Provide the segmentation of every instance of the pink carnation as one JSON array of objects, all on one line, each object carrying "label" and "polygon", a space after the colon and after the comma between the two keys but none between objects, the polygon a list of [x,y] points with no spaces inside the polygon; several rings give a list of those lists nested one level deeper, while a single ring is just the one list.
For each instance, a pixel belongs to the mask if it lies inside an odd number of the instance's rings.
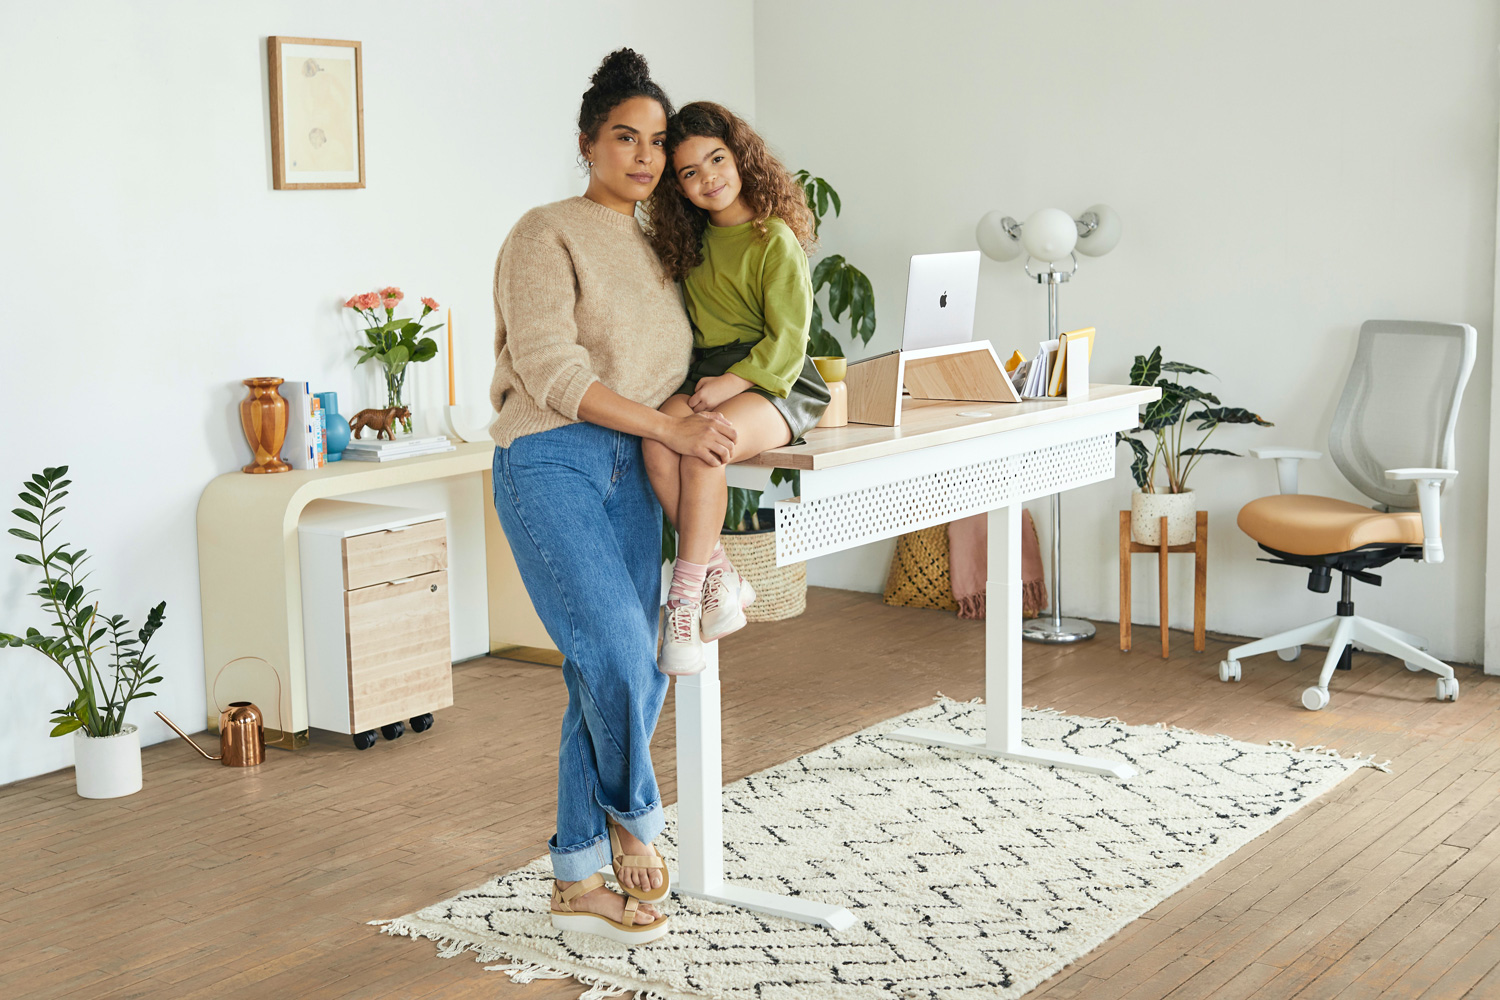
[{"label": "pink carnation", "polygon": [[376,293],[366,293],[358,297],[358,307],[362,309],[374,309],[380,305],[380,296]]},{"label": "pink carnation", "polygon": [[435,311],[439,308],[439,303],[434,299],[430,297],[425,297],[420,300],[427,309]]},{"label": "pink carnation", "polygon": [[357,300],[361,297],[359,296],[353,296],[344,303],[344,307],[358,309],[359,308]]},{"label": "pink carnation", "polygon": [[399,304],[400,300],[399,298],[392,296],[384,298],[383,303],[386,309],[394,309]]},{"label": "pink carnation", "polygon": [[404,299],[404,294],[397,286],[388,286],[379,290],[379,294],[382,298],[389,299],[393,298],[398,302]]}]

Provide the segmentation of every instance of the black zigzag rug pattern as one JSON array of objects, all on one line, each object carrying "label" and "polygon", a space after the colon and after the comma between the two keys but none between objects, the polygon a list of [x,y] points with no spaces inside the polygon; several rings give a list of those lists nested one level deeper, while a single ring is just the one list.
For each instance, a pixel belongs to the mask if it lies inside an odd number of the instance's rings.
[{"label": "black zigzag rug pattern", "polygon": [[[1141,772],[1129,781],[1057,768],[1003,761],[881,738],[902,725],[982,733],[985,707],[940,697],[933,703],[726,786],[723,793],[726,878],[744,885],[843,905],[857,917],[853,927],[839,932],[676,895],[659,905],[671,915],[671,933],[654,943],[630,949],[594,935],[552,930],[548,916],[552,872],[547,857],[398,920],[370,921],[388,934],[435,939],[443,958],[468,952],[519,982],[573,975],[589,986],[581,1000],[634,995],[640,1000],[943,1000],[1020,997],[1250,841],[1362,767],[1386,768],[1370,759],[1275,741],[1267,747],[1168,726],[1135,726],[1041,709],[1022,713],[1027,744],[1132,762]],[[675,805],[657,845],[670,864],[676,859]]]}]

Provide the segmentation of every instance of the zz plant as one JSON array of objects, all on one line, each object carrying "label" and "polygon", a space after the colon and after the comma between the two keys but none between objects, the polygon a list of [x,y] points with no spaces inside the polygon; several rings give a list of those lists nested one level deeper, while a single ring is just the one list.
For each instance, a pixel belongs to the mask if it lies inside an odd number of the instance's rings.
[{"label": "zz plant", "polygon": [[165,619],[165,601],[151,609],[143,626],[131,635],[128,620],[119,615],[105,617],[85,584],[88,574],[80,571],[87,560],[86,550],[49,542],[58,527],[57,518],[66,508],[58,504],[68,495],[67,466],[47,468],[27,481],[18,497],[25,506],[11,512],[28,527],[8,529],[11,534],[35,545],[39,555],[17,553],[16,560],[41,570],[43,583],[34,593],[52,619],[50,635],[28,626],[23,636],[0,632],[0,646],[31,647],[50,659],[64,672],[76,692],[73,701],[53,713],[51,736],[61,736],[80,729],[93,738],[119,735],[129,703],[156,695],[149,687],[162,681],[153,658],[145,650]]},{"label": "zz plant", "polygon": [[[1144,409],[1137,428],[1117,434],[1117,442],[1129,443],[1133,453],[1131,475],[1141,491],[1147,493],[1183,493],[1189,491],[1188,479],[1203,457],[1209,455],[1238,456],[1234,451],[1204,446],[1214,431],[1223,424],[1274,425],[1244,408],[1222,406],[1217,396],[1181,382],[1183,374],[1213,374],[1192,364],[1163,360],[1160,345],[1149,356],[1137,355],[1131,370],[1130,384],[1134,386],[1154,386],[1162,390],[1162,396]],[[1194,432],[1203,432],[1196,442],[1184,447],[1185,432],[1191,423]],[[1157,484],[1158,468],[1165,472],[1166,484]]]}]

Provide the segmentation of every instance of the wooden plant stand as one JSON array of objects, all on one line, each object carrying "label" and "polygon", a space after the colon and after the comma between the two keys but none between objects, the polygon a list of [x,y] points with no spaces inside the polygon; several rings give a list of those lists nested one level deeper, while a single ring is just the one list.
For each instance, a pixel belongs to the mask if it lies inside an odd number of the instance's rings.
[{"label": "wooden plant stand", "polygon": [[1154,553],[1158,554],[1160,599],[1160,629],[1163,660],[1169,656],[1168,609],[1168,553],[1193,553],[1195,566],[1194,629],[1194,650],[1200,652],[1205,650],[1206,637],[1207,511],[1196,511],[1196,536],[1194,541],[1177,545],[1167,545],[1167,517],[1160,518],[1160,544],[1155,546],[1134,542],[1131,535],[1130,510],[1121,510],[1120,515],[1120,649],[1128,652],[1131,647],[1131,555],[1137,553]]}]

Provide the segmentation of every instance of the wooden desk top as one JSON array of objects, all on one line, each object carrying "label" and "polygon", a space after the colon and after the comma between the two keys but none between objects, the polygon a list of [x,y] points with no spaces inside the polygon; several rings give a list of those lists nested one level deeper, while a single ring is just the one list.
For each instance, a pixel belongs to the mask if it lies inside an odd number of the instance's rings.
[{"label": "wooden desk top", "polygon": [[[1154,401],[1161,393],[1156,387],[1091,384],[1088,400],[1070,403],[1064,399],[1032,400],[1015,403],[932,401],[907,398],[903,403],[901,427],[851,423],[842,428],[814,429],[805,434],[806,444],[769,450],[739,465],[802,470],[824,469],[1040,424],[1136,406]],[[985,417],[961,416],[965,413],[987,413]]]}]

